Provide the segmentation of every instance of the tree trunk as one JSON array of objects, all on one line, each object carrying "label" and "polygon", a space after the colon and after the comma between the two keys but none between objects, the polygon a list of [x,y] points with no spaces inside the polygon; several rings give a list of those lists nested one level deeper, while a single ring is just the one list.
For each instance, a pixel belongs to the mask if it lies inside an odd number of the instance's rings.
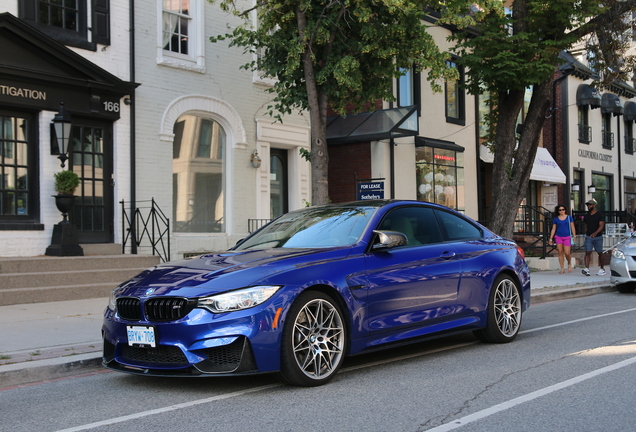
[{"label": "tree trunk", "polygon": [[517,118],[524,101],[524,91],[511,91],[499,99],[500,107],[497,131],[495,139],[491,206],[488,226],[492,230],[503,237],[512,238],[514,230],[514,223],[518,208],[526,194],[531,173],[547,110],[551,103],[551,96],[552,78],[534,86],[531,101],[522,128],[519,141],[515,152]]},{"label": "tree trunk", "polygon": [[[327,98],[325,92],[317,85],[312,57],[312,48],[307,39],[302,58],[305,81],[307,92],[310,120],[311,142],[311,149],[310,153],[312,193],[311,200],[311,205],[321,205],[329,203],[328,188],[328,165],[329,161],[326,136]],[[306,16],[299,6],[296,11],[300,37],[306,39]]]}]

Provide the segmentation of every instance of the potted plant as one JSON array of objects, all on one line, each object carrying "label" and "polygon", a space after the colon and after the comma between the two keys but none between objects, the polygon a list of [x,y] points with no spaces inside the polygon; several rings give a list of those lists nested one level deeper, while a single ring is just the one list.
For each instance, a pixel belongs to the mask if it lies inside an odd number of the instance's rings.
[{"label": "potted plant", "polygon": [[63,215],[65,223],[67,220],[67,215],[71,208],[75,197],[74,193],[80,182],[79,176],[71,170],[65,170],[54,174],[55,181],[54,188],[58,195],[54,195],[56,202],[56,206]]}]

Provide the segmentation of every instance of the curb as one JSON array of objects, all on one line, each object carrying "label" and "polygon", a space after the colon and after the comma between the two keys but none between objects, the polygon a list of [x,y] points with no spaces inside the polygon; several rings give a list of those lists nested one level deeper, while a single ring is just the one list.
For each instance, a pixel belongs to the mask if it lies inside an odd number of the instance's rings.
[{"label": "curb", "polygon": [[101,352],[95,352],[69,357],[64,357],[35,361],[17,363],[0,366],[0,382],[3,388],[17,386],[31,383],[51,380],[86,373],[94,372],[102,369],[101,363],[102,361]]},{"label": "curb", "polygon": [[[93,373],[106,370],[102,365],[101,351],[41,360],[0,365],[0,382],[2,386],[1,391],[13,387],[79,375]],[[531,299],[531,305],[566,299],[589,296],[601,293],[617,291],[615,285],[602,285],[593,286],[579,286],[575,285],[541,288],[532,290]]]},{"label": "curb", "polygon": [[615,285],[603,285],[580,287],[573,285],[571,286],[548,288],[541,288],[534,291],[536,292],[531,294],[531,305],[566,299],[584,297],[607,292],[615,292],[617,290]]}]

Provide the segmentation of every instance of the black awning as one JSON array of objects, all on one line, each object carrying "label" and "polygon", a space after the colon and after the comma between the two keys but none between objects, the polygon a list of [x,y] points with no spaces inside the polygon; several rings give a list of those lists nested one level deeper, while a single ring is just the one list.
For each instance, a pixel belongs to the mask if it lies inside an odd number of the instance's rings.
[{"label": "black awning", "polygon": [[410,106],[376,111],[371,113],[363,113],[344,117],[340,116],[332,117],[327,120],[327,141],[329,145],[354,143],[412,136],[416,136],[418,132],[418,123],[417,106]]},{"label": "black awning", "polygon": [[419,146],[423,146],[439,148],[459,152],[464,152],[465,148],[453,142],[417,136],[415,139],[415,145],[419,147]]},{"label": "black awning", "polygon": [[625,104],[624,109],[624,120],[627,121],[635,121],[636,119],[636,103],[630,101]]},{"label": "black awning", "polygon": [[620,99],[617,95],[610,93],[605,93],[602,95],[601,110],[602,114],[613,114],[614,116],[623,115],[623,107],[622,103]]},{"label": "black awning", "polygon": [[602,99],[601,94],[598,89],[593,88],[586,84],[580,84],[577,90],[576,99],[577,105],[588,105],[592,108],[597,108],[601,106]]}]

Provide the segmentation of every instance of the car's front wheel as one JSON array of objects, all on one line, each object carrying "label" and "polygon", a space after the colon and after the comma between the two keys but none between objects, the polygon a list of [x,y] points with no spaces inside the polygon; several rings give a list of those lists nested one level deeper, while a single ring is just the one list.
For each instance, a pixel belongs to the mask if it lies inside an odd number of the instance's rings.
[{"label": "car's front wheel", "polygon": [[316,386],[324,384],[331,380],[343,363],[346,344],[346,327],[341,309],[331,297],[321,292],[309,291],[301,294],[292,305],[286,319],[283,330],[281,352],[281,376],[288,384],[303,386]]},{"label": "car's front wheel", "polygon": [[487,323],[486,327],[474,332],[479,339],[486,342],[501,343],[511,342],[515,339],[519,331],[522,317],[521,300],[520,290],[516,281],[512,279],[509,275],[502,274],[495,281],[490,293],[487,311]]}]

